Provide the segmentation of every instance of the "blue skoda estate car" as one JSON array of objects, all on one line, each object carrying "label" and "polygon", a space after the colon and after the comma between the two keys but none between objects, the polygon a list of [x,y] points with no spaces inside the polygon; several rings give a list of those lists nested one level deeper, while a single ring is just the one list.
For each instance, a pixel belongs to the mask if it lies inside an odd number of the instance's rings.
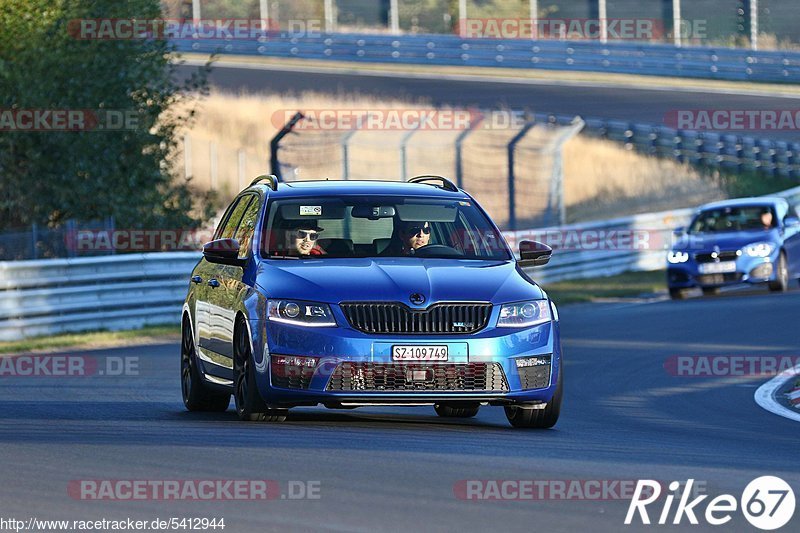
[{"label": "blue skoda estate car", "polygon": [[771,291],[786,291],[792,279],[800,278],[800,220],[796,211],[784,198],[740,198],[701,206],[688,227],[676,230],[677,239],[667,257],[667,273],[669,290],[672,299],[684,298],[686,289],[700,287],[705,294],[714,294],[725,285],[767,283]]},{"label": "blue skoda estate car", "polygon": [[421,176],[406,182],[328,181],[281,183],[273,175],[258,178],[231,203],[192,274],[183,310],[181,369],[183,401],[190,411],[226,411],[232,394],[240,420],[281,422],[292,407],[323,405],[331,409],[376,405],[431,405],[441,417],[472,417],[482,405],[502,406],[513,427],[552,428],[559,416],[563,387],[561,346],[557,308],[522,268],[547,264],[553,251],[542,243],[522,242],[518,261],[494,223],[472,197],[439,176]]}]

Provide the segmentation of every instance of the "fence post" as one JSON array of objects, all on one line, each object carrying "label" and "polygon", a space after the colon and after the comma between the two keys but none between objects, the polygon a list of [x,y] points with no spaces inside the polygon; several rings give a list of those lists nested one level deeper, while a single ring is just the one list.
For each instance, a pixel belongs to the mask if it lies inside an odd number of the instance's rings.
[{"label": "fence post", "polygon": [[282,181],[282,174],[280,168],[280,164],[278,156],[279,145],[282,139],[292,131],[295,126],[305,116],[298,110],[292,117],[275,136],[271,139],[270,146],[270,165],[271,173],[277,177],[279,181]]},{"label": "fence post", "polygon": [[457,136],[455,143],[455,166],[456,184],[458,188],[463,188],[463,161],[462,146],[467,137],[478,127],[483,120],[483,115],[479,114],[476,120],[470,121],[469,126]]},{"label": "fence post", "polygon": [[411,137],[417,130],[420,124],[419,121],[409,132],[404,135],[401,141],[400,147],[401,167],[401,179],[403,182],[407,181],[408,174],[407,163],[407,144]]},{"label": "fence post", "polygon": [[516,146],[525,136],[535,124],[534,120],[526,123],[518,133],[512,138],[507,147],[508,167],[508,181],[509,203],[509,231],[516,231],[516,209],[515,202],[516,198],[515,183],[515,172],[514,168],[515,162],[515,150]]},{"label": "fence post", "polygon": [[341,142],[342,158],[342,180],[348,180],[350,175],[349,158],[349,141],[359,130],[357,125],[356,128],[353,129],[345,135],[343,137]]},{"label": "fence post", "polygon": [[563,148],[564,144],[577,135],[583,130],[585,123],[580,117],[575,117],[570,127],[566,129],[558,135],[552,145],[554,160],[551,181],[551,194],[555,195],[555,203],[558,214],[558,223],[562,226],[566,224],[566,214],[564,198]]}]

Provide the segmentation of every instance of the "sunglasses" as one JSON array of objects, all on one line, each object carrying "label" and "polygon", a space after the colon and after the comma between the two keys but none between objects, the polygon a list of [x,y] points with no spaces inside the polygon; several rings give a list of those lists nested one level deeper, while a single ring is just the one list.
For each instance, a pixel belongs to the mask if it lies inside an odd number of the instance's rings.
[{"label": "sunglasses", "polygon": [[319,233],[315,231],[311,230],[297,230],[295,235],[297,239],[308,239],[311,241],[315,241],[319,238]]},{"label": "sunglasses", "polygon": [[408,235],[418,235],[420,232],[428,236],[431,232],[431,227],[427,225],[423,226],[417,225],[415,226],[411,226],[406,228],[405,233]]}]

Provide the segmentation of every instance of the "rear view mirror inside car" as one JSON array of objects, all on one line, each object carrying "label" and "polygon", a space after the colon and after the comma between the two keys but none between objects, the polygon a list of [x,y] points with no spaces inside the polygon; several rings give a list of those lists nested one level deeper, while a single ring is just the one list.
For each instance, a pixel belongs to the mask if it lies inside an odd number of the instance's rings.
[{"label": "rear view mirror inside car", "polygon": [[363,218],[372,220],[376,220],[384,218],[393,218],[396,214],[396,210],[394,206],[381,206],[357,205],[352,208],[352,217],[357,218]]}]

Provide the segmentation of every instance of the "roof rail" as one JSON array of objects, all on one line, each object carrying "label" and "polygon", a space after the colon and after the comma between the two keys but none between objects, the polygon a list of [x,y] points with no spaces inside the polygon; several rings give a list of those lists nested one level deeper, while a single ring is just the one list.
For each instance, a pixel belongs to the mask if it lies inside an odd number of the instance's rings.
[{"label": "roof rail", "polygon": [[279,180],[275,175],[271,174],[269,175],[263,175],[259,176],[252,181],[249,186],[251,187],[256,185],[264,181],[268,182],[269,187],[274,191],[276,191],[278,186]]},{"label": "roof rail", "polygon": [[[449,180],[443,176],[433,175],[421,175],[413,177],[408,180],[409,183],[416,183],[427,184],[453,192],[458,192],[458,188]],[[428,182],[438,182],[438,184],[430,183]]]}]

